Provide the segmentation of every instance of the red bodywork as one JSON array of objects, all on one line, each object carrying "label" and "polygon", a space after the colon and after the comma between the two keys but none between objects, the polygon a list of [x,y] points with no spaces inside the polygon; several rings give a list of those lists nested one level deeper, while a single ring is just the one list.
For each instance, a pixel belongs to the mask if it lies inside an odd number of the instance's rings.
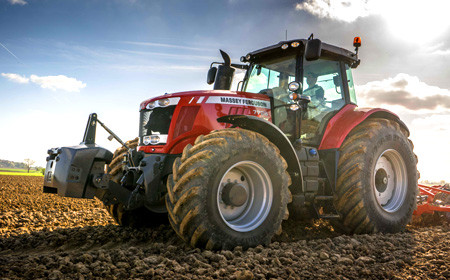
[{"label": "red bodywork", "polygon": [[381,112],[390,116],[398,120],[398,116],[391,112],[387,110],[379,108],[359,108],[353,104],[348,104],[342,108],[328,123],[318,150],[332,149],[339,148],[342,144],[346,137],[350,132],[356,126],[373,114]]},{"label": "red bodywork", "polygon": [[420,204],[419,202],[417,208],[412,215],[419,216],[423,214],[427,213],[431,214],[436,211],[441,212],[450,212],[450,205],[437,205],[433,204],[435,196],[439,193],[443,193],[450,194],[450,191],[444,189],[444,186],[428,186],[419,184],[420,197],[427,197]]},{"label": "red bodywork", "polygon": [[[186,144],[193,144],[198,135],[207,134],[211,131],[226,128],[227,124],[217,122],[217,118],[228,115],[250,115],[260,117],[271,122],[271,110],[269,97],[265,95],[245,92],[238,92],[219,90],[206,90],[204,91],[193,91],[169,94],[149,99],[141,103],[140,110],[144,109],[148,103],[161,99],[175,97],[181,97],[174,112],[170,126],[166,145],[140,146],[139,150],[148,153],[181,154]],[[255,106],[251,106],[252,102]]]},{"label": "red bodywork", "polygon": [[[203,134],[207,134],[211,131],[226,128],[226,124],[217,122],[217,118],[228,115],[250,115],[260,117],[270,122],[271,118],[270,101],[269,97],[265,95],[245,92],[237,92],[221,90],[207,90],[203,91],[193,91],[169,94],[149,99],[141,103],[140,109],[143,109],[151,102],[166,98],[177,97],[181,97],[174,112],[169,130],[168,137],[166,145],[142,146],[138,149],[147,153],[154,153],[177,154],[182,153],[184,147],[188,144],[193,144],[197,136]],[[358,108],[353,104],[347,104],[329,121],[320,144],[319,150],[339,148],[350,131],[356,126],[374,113],[382,112],[396,119],[399,119],[395,114],[387,110],[378,108]],[[252,100],[262,103],[255,106],[247,104],[228,102],[215,102],[210,100],[220,98],[230,98],[229,101],[235,101],[243,98],[246,100]]]}]

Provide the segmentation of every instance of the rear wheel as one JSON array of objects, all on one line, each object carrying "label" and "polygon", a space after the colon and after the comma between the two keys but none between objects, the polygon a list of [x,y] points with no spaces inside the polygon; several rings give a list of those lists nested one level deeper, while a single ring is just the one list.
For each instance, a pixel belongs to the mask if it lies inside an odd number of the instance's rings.
[{"label": "rear wheel", "polygon": [[[112,203],[104,206],[117,223],[122,226],[139,227],[144,227],[156,225],[167,222],[167,213],[164,211],[153,212],[145,207],[141,207],[133,210],[125,210],[123,204],[119,202]],[[123,175],[123,167],[124,165],[123,160],[127,153],[126,148],[122,147],[116,150],[112,160],[108,167],[110,176],[113,181],[120,184],[120,181]],[[134,149],[138,146],[139,137],[133,140],[127,141],[126,144],[129,148]]]},{"label": "rear wheel", "polygon": [[416,167],[417,161],[413,152],[413,148],[406,131],[402,130],[396,122],[384,119],[377,119],[373,118],[365,121],[356,127],[347,137],[340,149],[340,157],[338,165],[338,174],[335,198],[335,207],[341,215],[341,219],[332,222],[336,230],[347,233],[396,232],[403,230],[411,218],[416,205],[416,196],[418,191],[417,182],[418,176]]},{"label": "rear wheel", "polygon": [[169,214],[169,220],[173,228],[182,239],[194,246],[212,249],[232,248],[236,246],[250,247],[269,243],[273,235],[281,232],[281,221],[288,218],[287,203],[292,199],[288,188],[290,177],[286,171],[287,165],[276,147],[263,136],[251,131],[240,129],[226,129],[213,132],[208,135],[198,137],[193,147],[189,145],[184,149],[182,157],[174,162],[173,175],[169,176],[167,185],[168,193],[166,197],[166,203]]}]

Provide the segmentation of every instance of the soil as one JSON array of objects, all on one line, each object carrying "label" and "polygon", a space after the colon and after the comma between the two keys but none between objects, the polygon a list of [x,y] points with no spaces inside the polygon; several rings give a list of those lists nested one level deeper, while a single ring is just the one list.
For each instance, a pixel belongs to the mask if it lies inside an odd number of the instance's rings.
[{"label": "soil", "polygon": [[289,220],[283,224],[284,231],[268,247],[260,246],[246,250],[238,247],[231,251],[211,251],[192,248],[179,239],[169,225],[146,229],[133,229],[120,227],[112,220],[99,201],[65,198],[52,194],[42,194],[42,177],[0,176],[0,279],[17,279],[21,278],[38,279],[122,279],[129,278],[154,279],[336,279],[450,279],[450,246],[449,225],[445,221],[429,228],[421,224],[409,225],[404,232],[396,234],[379,234],[346,236],[335,233],[327,222],[315,221],[308,223]]}]

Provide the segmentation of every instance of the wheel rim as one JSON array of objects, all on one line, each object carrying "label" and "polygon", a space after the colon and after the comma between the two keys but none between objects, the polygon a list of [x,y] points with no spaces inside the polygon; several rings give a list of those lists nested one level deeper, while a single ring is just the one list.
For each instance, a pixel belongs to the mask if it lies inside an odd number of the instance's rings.
[{"label": "wheel rim", "polygon": [[224,174],[220,182],[217,195],[217,204],[220,215],[226,225],[236,231],[243,232],[248,232],[258,227],[266,218],[270,211],[273,199],[273,186],[270,177],[264,168],[256,162],[250,161],[241,161],[230,167]]},{"label": "wheel rim", "polygon": [[376,162],[373,179],[373,188],[374,194],[378,203],[382,208],[384,210],[388,212],[396,212],[404,203],[408,184],[406,164],[401,156],[396,150],[388,149],[382,153]]}]

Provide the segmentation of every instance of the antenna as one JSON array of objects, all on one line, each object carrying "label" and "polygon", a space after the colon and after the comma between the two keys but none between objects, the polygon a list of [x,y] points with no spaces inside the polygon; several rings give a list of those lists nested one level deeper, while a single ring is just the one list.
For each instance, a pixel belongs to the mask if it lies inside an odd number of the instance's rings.
[{"label": "antenna", "polygon": [[288,35],[288,31],[286,28],[285,37],[286,42],[287,40]]}]

